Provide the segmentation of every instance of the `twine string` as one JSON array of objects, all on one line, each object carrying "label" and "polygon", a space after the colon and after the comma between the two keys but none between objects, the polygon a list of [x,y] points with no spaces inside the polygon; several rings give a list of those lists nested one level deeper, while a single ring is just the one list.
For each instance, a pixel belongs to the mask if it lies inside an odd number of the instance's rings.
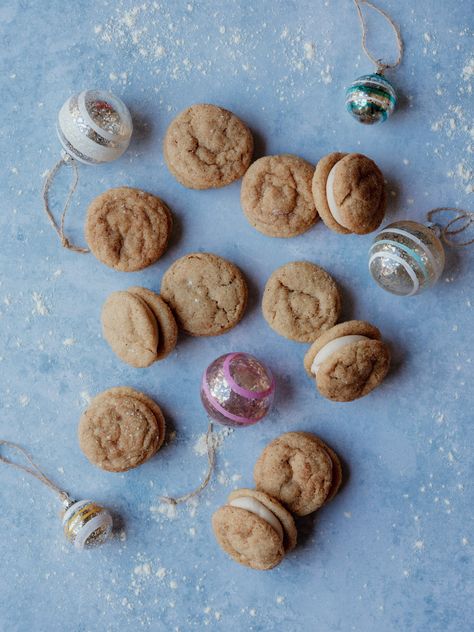
[{"label": "twine string", "polygon": [[[72,251],[84,254],[89,252],[89,249],[78,246],[71,242],[65,235],[65,221],[66,215],[77,187],[79,175],[78,171],[77,162],[64,151],[60,159],[48,173],[44,182],[42,193],[43,203],[43,208],[51,225],[56,232],[61,242],[62,246]],[[49,192],[56,175],[63,166],[67,166],[72,168],[73,175],[72,180],[61,215],[59,225],[55,218],[51,209],[49,201]]]},{"label": "twine string", "polygon": [[[398,26],[386,11],[378,7],[368,0],[353,0],[357,10],[362,30],[362,47],[367,57],[377,68],[376,72],[379,74],[383,74],[388,69],[397,67],[401,62],[403,55],[403,39],[402,41],[400,30]],[[391,27],[396,37],[398,52],[397,59],[392,63],[388,63],[374,57],[367,47],[367,34],[368,30],[366,21],[361,8],[361,4],[364,4],[384,17]]]},{"label": "twine string", "polygon": [[[439,228],[441,239],[448,245],[454,247],[462,247],[474,244],[474,237],[461,242],[452,238],[467,230],[474,222],[474,212],[454,207],[439,207],[431,210],[427,214],[427,219]],[[445,224],[441,224],[436,221],[437,218],[446,213],[454,213],[455,215]]]},{"label": "twine string", "polygon": [[70,501],[69,495],[46,476],[40,469],[33,460],[30,454],[21,446],[13,442],[5,440],[0,440],[0,446],[5,446],[11,450],[15,451],[27,461],[31,465],[29,467],[20,463],[17,463],[0,454],[0,462],[2,462],[25,472],[33,476],[58,495],[62,501]]},{"label": "twine string", "polygon": [[160,496],[159,499],[164,502],[175,506],[185,502],[198,495],[206,488],[210,481],[214,468],[215,464],[216,450],[213,438],[213,424],[210,419],[206,435],[206,442],[208,462],[208,468],[205,476],[199,486],[190,492],[178,497]]}]

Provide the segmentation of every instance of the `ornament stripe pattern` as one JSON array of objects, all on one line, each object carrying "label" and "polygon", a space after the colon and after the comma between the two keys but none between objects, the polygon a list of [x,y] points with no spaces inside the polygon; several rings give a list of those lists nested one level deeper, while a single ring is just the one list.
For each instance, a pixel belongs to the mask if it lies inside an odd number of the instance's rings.
[{"label": "ornament stripe pattern", "polygon": [[78,549],[104,542],[109,536],[112,529],[112,517],[106,510],[99,505],[89,500],[75,502],[65,511],[63,518],[63,527],[66,538]]},{"label": "ornament stripe pattern", "polygon": [[346,91],[346,107],[349,112],[361,122],[370,124],[385,120],[393,111],[396,105],[396,95],[394,90],[390,83],[380,74],[374,73],[374,74],[361,76],[350,85]]},{"label": "ornament stripe pattern", "polygon": [[414,259],[420,268],[424,278],[428,281],[429,279],[429,274],[426,268],[425,264],[420,256],[413,250],[407,246],[405,244],[388,239],[378,239],[371,247],[369,252],[377,246],[381,244],[385,244],[391,246],[397,250],[401,250]]},{"label": "ornament stripe pattern", "polygon": [[235,422],[242,424],[251,424],[255,423],[255,419],[248,418],[233,414],[224,408],[211,392],[208,385],[207,381],[204,375],[202,383],[202,388],[207,397],[212,404],[218,412],[228,419]]},{"label": "ornament stripe pattern", "polygon": [[271,394],[274,388],[274,384],[273,375],[271,378],[271,384],[266,390],[260,391],[251,391],[240,386],[234,379],[231,374],[230,367],[232,361],[243,354],[239,353],[235,353],[233,354],[229,354],[226,358],[223,365],[224,374],[228,383],[232,390],[246,399],[252,400],[253,399],[263,399]]},{"label": "ornament stripe pattern", "polygon": [[419,238],[412,234],[404,230],[397,228],[391,228],[389,229],[384,229],[379,232],[379,236],[385,234],[394,234],[399,235],[413,242],[420,247],[434,270],[436,271],[438,275],[442,272],[438,263],[427,246]]},{"label": "ornament stripe pattern", "polygon": [[379,258],[385,258],[394,261],[399,264],[404,268],[411,280],[413,284],[413,288],[408,294],[408,296],[412,296],[418,291],[419,287],[419,281],[417,275],[413,269],[406,260],[393,253],[387,252],[379,252],[372,254],[369,260],[369,271],[372,263]]}]

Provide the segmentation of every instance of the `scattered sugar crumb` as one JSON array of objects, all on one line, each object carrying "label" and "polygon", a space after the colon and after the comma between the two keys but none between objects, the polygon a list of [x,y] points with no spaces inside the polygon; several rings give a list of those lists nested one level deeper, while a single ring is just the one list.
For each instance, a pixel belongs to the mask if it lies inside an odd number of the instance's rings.
[{"label": "scattered sugar crumb", "polygon": [[171,580],[169,583],[169,585],[172,590],[176,590],[178,587],[178,585],[176,581],[175,580]]},{"label": "scattered sugar crumb", "polygon": [[315,55],[315,44],[312,42],[305,42],[304,45],[305,56],[307,60],[311,60],[314,59]]},{"label": "scattered sugar crumb", "polygon": [[147,576],[151,575],[152,568],[150,563],[148,562],[142,564],[135,567],[133,571],[135,575],[140,575]]},{"label": "scattered sugar crumb", "polygon": [[44,316],[48,315],[49,311],[45,303],[42,295],[36,292],[32,292],[32,297],[34,304],[34,308],[32,313],[35,314],[35,313],[39,315]]},{"label": "scattered sugar crumb", "polygon": [[159,567],[155,574],[161,580],[163,580],[167,573],[167,572],[166,568],[162,567]]},{"label": "scattered sugar crumb", "polygon": [[92,399],[90,393],[89,395],[88,391],[81,391],[80,393],[80,397],[83,404],[85,405],[89,405]]},{"label": "scattered sugar crumb", "polygon": [[285,599],[284,596],[279,595],[279,596],[276,597],[276,603],[279,604],[283,604]]},{"label": "scattered sugar crumb", "polygon": [[462,71],[462,78],[466,81],[467,81],[471,80],[474,76],[474,57],[472,57],[463,68]]},{"label": "scattered sugar crumb", "polygon": [[423,540],[416,540],[414,544],[414,548],[418,550],[422,550],[424,548],[424,544]]},{"label": "scattered sugar crumb", "polygon": [[169,519],[176,519],[177,515],[177,510],[176,505],[164,502],[165,503],[160,503],[156,506],[150,506],[150,510],[152,514],[159,514],[164,516]]},{"label": "scattered sugar crumb", "polygon": [[30,401],[29,395],[23,394],[19,397],[19,400],[20,406],[25,407],[29,405]]},{"label": "scattered sugar crumb", "polygon": [[76,342],[77,341],[73,338],[67,338],[63,340],[63,345],[67,347],[73,346]]},{"label": "scattered sugar crumb", "polygon": [[[234,429],[229,427],[223,429],[218,431],[213,431],[211,436],[211,440],[214,450],[218,450],[222,445],[226,437],[233,433]],[[207,454],[207,433],[202,433],[198,438],[194,446],[194,452],[200,456],[203,456]]]}]

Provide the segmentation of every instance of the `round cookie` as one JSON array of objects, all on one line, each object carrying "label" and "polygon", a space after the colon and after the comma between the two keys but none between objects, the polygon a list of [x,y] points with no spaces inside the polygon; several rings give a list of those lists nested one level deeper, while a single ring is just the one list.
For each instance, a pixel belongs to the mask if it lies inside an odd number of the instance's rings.
[{"label": "round cookie", "polygon": [[166,272],[162,279],[161,294],[172,309],[180,326],[186,333],[196,336],[212,336],[222,334],[234,327],[242,318],[247,303],[247,286],[240,270],[232,263],[216,255],[208,253],[191,253],[177,260]]},{"label": "round cookie", "polygon": [[[312,183],[312,191],[317,210],[326,225],[335,232],[346,234],[350,233],[365,234],[374,231],[382,222],[386,206],[386,196],[383,176],[375,162],[362,154],[334,152],[326,156],[319,161],[315,170]],[[328,187],[332,188],[332,199],[328,195]]]},{"label": "round cookie", "polygon": [[138,296],[126,291],[119,291],[111,293],[103,305],[101,316],[103,335],[116,355],[126,363],[136,368],[142,368],[150,366],[157,358],[159,335],[156,318],[144,300]]},{"label": "round cookie", "polygon": [[324,504],[333,491],[333,460],[321,441],[316,441],[306,433],[290,432],[282,435],[267,445],[257,461],[254,470],[254,478],[257,488],[272,496],[280,502],[294,514],[299,516],[303,516],[313,512]]},{"label": "round cookie", "polygon": [[170,171],[181,184],[192,189],[205,189],[223,187],[240,178],[246,171],[251,161],[254,146],[252,134],[246,125],[233,113],[223,108],[209,104],[196,104],[181,112],[172,122],[168,128],[164,141],[164,157]]},{"label": "round cookie", "polygon": [[136,399],[148,407],[153,413],[157,421],[159,433],[156,450],[158,451],[164,442],[166,433],[166,422],[162,411],[159,405],[151,398],[141,391],[139,391],[131,387],[123,386],[113,387],[101,393],[94,397],[93,402],[97,403],[111,396],[118,398],[123,397],[130,397]]},{"label": "round cookie", "polygon": [[[380,340],[380,333],[377,328],[363,321],[349,321],[335,326],[320,336],[312,345],[306,354],[304,361],[305,368],[309,376],[314,378],[319,391],[323,396],[333,401],[348,402],[366,395],[382,382],[388,372],[390,364],[390,352],[388,346]],[[314,366],[315,360],[318,365],[316,372]],[[352,337],[343,340],[347,336]]]},{"label": "round cookie", "polygon": [[301,342],[312,342],[324,331],[333,326],[337,321],[340,313],[341,305],[340,293],[336,284],[332,277],[320,267],[308,262],[292,262],[282,266],[273,272],[266,284],[263,296],[262,306],[263,315],[271,328],[284,337]]},{"label": "round cookie", "polygon": [[161,446],[164,436],[164,418],[157,404],[139,392],[128,388],[116,388],[105,392],[94,398],[86,411],[82,415],[78,430],[79,443],[82,450],[91,463],[107,471],[122,472],[138,466],[153,456]]},{"label": "round cookie", "polygon": [[156,262],[166,250],[172,227],[172,217],[168,208],[162,200],[151,194],[130,187],[120,187],[108,190],[94,199],[89,207],[86,220],[85,231],[86,240],[92,253],[104,264],[119,271],[135,271],[140,270]]},{"label": "round cookie", "polygon": [[331,458],[333,468],[332,471],[332,483],[324,504],[326,504],[336,496],[342,483],[343,477],[342,465],[340,459],[333,449],[314,434],[305,432],[300,432],[297,434],[302,434],[321,445]]},{"label": "round cookie", "polygon": [[154,315],[158,325],[159,335],[159,339],[156,356],[156,360],[161,360],[168,356],[174,349],[177,343],[178,335],[178,329],[176,321],[170,308],[164,300],[157,294],[145,288],[135,286],[128,289],[127,291],[137,296],[146,302],[148,306]]},{"label": "round cookie", "polygon": [[273,237],[291,237],[306,232],[317,220],[318,216],[312,195],[311,186],[314,168],[311,164],[296,156],[287,154],[262,157],[253,163],[244,176],[241,189],[241,205],[246,216],[251,225],[264,234]]},{"label": "round cookie", "polygon": [[[228,504],[218,509],[212,517],[212,524],[215,536],[222,549],[236,561],[251,568],[258,570],[268,570],[280,563],[286,553],[295,546],[297,534],[292,516],[274,499],[264,493],[242,488],[233,492],[228,499]],[[242,500],[246,502],[256,502],[263,507],[264,512],[270,511],[272,522],[277,519],[277,528],[268,522],[265,518],[251,510],[236,506],[231,506],[233,502]]]}]

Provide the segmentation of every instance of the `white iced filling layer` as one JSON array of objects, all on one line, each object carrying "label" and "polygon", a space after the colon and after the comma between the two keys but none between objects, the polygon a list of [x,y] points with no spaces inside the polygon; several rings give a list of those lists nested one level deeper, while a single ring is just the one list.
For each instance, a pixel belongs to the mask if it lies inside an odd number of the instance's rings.
[{"label": "white iced filling layer", "polygon": [[233,499],[229,504],[230,506],[237,507],[248,511],[260,517],[273,527],[283,541],[284,535],[282,526],[279,520],[274,513],[269,510],[264,504],[252,497],[243,496]]},{"label": "white iced filling layer", "polygon": [[348,228],[344,222],[340,209],[336,202],[334,195],[334,181],[336,172],[336,168],[339,166],[337,161],[329,173],[326,184],[326,197],[330,212],[335,220],[343,227]]},{"label": "white iced filling layer", "polygon": [[316,376],[321,364],[334,353],[345,346],[364,340],[371,340],[368,337],[360,335],[347,335],[335,339],[329,342],[325,345],[322,348],[316,355],[311,366],[311,373]]}]

